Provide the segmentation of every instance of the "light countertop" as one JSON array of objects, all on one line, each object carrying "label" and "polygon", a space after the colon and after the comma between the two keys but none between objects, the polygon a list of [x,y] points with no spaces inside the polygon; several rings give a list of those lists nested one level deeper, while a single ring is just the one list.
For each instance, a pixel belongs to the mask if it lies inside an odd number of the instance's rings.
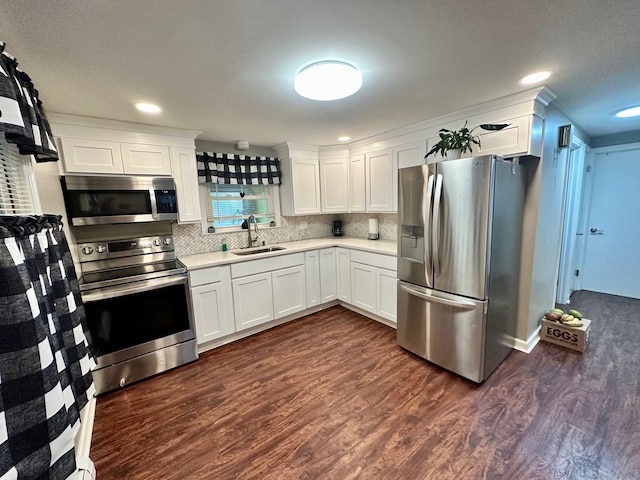
[{"label": "light countertop", "polygon": [[[280,243],[276,244],[286,248],[282,250],[250,255],[236,255],[230,251],[223,252],[219,251],[192,255],[180,256],[179,260],[186,266],[188,270],[192,270],[241,262],[289,254],[330,247],[342,247],[392,256],[396,255],[396,241],[370,240],[351,237],[325,237],[320,238]],[[265,245],[268,247],[273,245]]]}]

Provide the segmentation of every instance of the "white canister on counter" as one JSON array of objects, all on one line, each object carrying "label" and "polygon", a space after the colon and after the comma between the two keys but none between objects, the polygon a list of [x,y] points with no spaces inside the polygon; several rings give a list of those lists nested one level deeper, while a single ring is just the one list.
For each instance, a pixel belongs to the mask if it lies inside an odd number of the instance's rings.
[{"label": "white canister on counter", "polygon": [[368,237],[369,240],[375,240],[379,239],[379,230],[378,219],[376,218],[370,218],[369,220]]}]

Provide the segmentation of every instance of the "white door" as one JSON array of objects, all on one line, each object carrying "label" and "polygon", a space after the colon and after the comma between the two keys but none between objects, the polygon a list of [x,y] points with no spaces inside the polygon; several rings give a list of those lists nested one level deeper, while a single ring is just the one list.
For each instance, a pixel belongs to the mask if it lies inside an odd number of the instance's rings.
[{"label": "white door", "polygon": [[317,160],[311,159],[291,159],[293,189],[294,213],[299,215],[321,213],[320,194],[319,164]]},{"label": "white door", "polygon": [[327,248],[319,250],[320,275],[321,303],[329,302],[337,299],[337,280],[335,248]]},{"label": "white door", "polygon": [[305,270],[304,266],[297,266],[275,271],[271,273],[272,277],[274,314],[276,319],[301,311],[306,309],[306,293]]},{"label": "white door", "polygon": [[582,289],[635,298],[640,298],[640,255],[637,247],[640,236],[640,183],[640,143],[594,150],[593,182],[588,227],[585,232],[586,246],[582,284]]},{"label": "white door", "polygon": [[377,292],[376,285],[375,267],[355,262],[351,262],[351,296],[353,305],[363,309],[372,313],[376,313],[376,296]]},{"label": "white door", "polygon": [[271,277],[271,273],[264,273],[235,279],[232,280],[233,290],[233,299],[235,314],[236,330],[239,331],[261,324],[274,319],[273,308],[273,301]]},{"label": "white door", "polygon": [[307,301],[306,306],[309,308],[319,305],[321,302],[321,286],[320,267],[318,251],[315,250],[305,252],[305,265],[306,287],[306,297]]},{"label": "white door", "polygon": [[392,152],[391,148],[385,149],[366,154],[366,209],[370,212],[376,212],[393,211],[394,185],[394,178],[397,184],[397,168],[394,175]]},{"label": "white door", "polygon": [[350,250],[345,248],[336,248],[337,281],[338,293],[338,300],[351,304],[351,280],[350,257]]},{"label": "white door", "polygon": [[199,286],[191,288],[191,295],[193,307],[197,343],[200,344],[234,333],[235,329],[233,311],[229,305],[231,297],[230,292],[227,287],[223,282],[218,282]]},{"label": "white door", "polygon": [[339,158],[335,159],[320,159],[320,184],[322,213],[339,213],[348,212],[349,206],[349,190],[348,186],[349,158]]},{"label": "white door", "polygon": [[397,316],[397,276],[396,271],[378,268],[376,270],[377,309],[377,314],[393,322],[396,322]]},{"label": "white door", "polygon": [[350,157],[349,162],[349,212],[364,212],[366,209],[365,182],[365,154],[360,154]]}]

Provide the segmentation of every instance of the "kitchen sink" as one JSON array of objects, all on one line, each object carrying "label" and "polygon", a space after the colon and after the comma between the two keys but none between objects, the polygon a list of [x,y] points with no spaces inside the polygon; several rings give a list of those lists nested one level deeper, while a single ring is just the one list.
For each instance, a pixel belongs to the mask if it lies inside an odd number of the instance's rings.
[{"label": "kitchen sink", "polygon": [[276,246],[250,248],[239,250],[232,251],[233,254],[238,255],[250,255],[277,251],[284,250],[286,247]]}]

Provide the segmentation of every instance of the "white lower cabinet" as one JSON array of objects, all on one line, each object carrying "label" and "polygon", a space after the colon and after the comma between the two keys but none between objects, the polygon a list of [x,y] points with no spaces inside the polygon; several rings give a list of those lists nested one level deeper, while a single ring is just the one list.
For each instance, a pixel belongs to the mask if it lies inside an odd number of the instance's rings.
[{"label": "white lower cabinet", "polygon": [[233,290],[233,301],[234,305],[236,329],[239,331],[267,322],[274,319],[273,302],[273,294],[271,273],[265,273],[234,279],[232,280]]},{"label": "white lower cabinet", "polygon": [[336,248],[332,247],[319,250],[320,289],[321,303],[326,303],[337,299],[337,293],[338,289],[337,284]]},{"label": "white lower cabinet", "polygon": [[315,250],[305,252],[305,268],[306,286],[307,308],[315,307],[321,303],[321,282],[320,271],[319,252]]},{"label": "white lower cabinet", "polygon": [[397,320],[397,272],[394,270],[389,270],[378,268],[376,270],[376,289],[378,302],[377,305],[377,314],[395,323]]},{"label": "white lower cabinet", "polygon": [[338,247],[336,248],[337,284],[338,300],[342,301],[351,304],[351,285],[350,250],[345,248]]},{"label": "white lower cabinet", "polygon": [[277,319],[299,312],[307,308],[305,273],[304,265],[298,266],[276,271],[271,273],[272,277],[274,314]]},{"label": "white lower cabinet", "polygon": [[231,266],[231,270],[236,331],[240,331],[305,310],[307,306],[307,296],[305,272],[305,253],[296,253],[263,259],[238,263]]},{"label": "white lower cabinet", "polygon": [[397,299],[396,272],[396,257],[353,250],[351,254],[351,303],[357,307],[386,319],[392,322],[396,322]]},{"label": "white lower cabinet", "polygon": [[230,269],[227,265],[220,267],[215,267],[189,272],[189,280],[197,343],[202,344],[225,336],[235,332],[234,314],[232,301]]},{"label": "white lower cabinet", "polygon": [[376,282],[376,271],[375,267],[355,262],[351,262],[351,303],[355,306],[376,314],[376,299],[377,295]]}]

